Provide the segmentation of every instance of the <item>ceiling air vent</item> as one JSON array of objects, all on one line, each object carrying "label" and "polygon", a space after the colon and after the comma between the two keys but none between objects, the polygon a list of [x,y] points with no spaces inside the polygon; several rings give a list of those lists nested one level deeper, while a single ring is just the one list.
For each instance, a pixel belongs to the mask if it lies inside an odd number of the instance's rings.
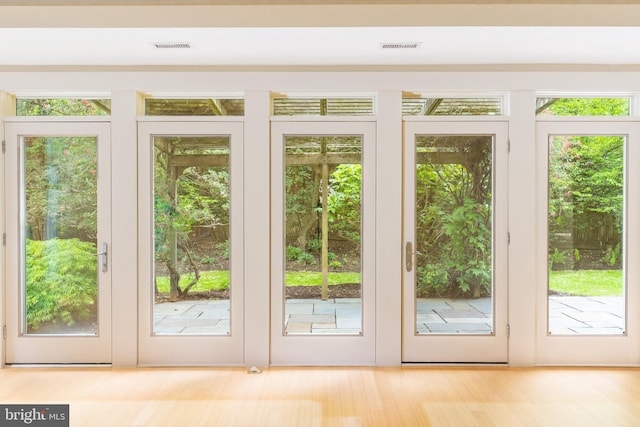
[{"label": "ceiling air vent", "polygon": [[379,44],[382,49],[415,49],[419,47],[421,43],[417,42],[384,42]]},{"label": "ceiling air vent", "polygon": [[158,49],[189,49],[193,46],[188,42],[153,42],[152,44]]}]

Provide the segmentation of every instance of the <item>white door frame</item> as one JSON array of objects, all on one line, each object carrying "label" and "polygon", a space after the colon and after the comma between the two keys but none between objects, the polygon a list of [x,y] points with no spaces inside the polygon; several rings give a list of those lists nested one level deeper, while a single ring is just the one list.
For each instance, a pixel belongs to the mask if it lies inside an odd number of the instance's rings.
[{"label": "white door frame", "polygon": [[415,253],[407,255],[403,247],[403,362],[456,363],[506,363],[508,357],[507,296],[508,246],[508,197],[508,122],[503,119],[481,120],[472,121],[467,118],[432,119],[405,119],[404,130],[404,244],[411,242],[415,250],[415,139],[417,135],[494,135],[493,158],[493,266],[493,330],[491,334],[417,334],[416,328],[415,267],[407,272],[407,262],[415,263]]},{"label": "white door frame", "polygon": [[[638,365],[640,361],[640,290],[637,285],[640,278],[637,260],[640,254],[640,200],[636,189],[640,178],[640,124],[627,118],[590,118],[566,119],[551,118],[537,121],[536,136],[538,158],[537,241],[537,257],[538,285],[536,291],[536,352],[535,363],[539,365]],[[547,265],[548,237],[547,229],[548,205],[548,135],[621,135],[627,138],[625,150],[624,229],[624,270],[626,297],[626,332],[620,335],[569,335],[553,336],[548,333],[548,269]]]},{"label": "white door frame", "polygon": [[[111,172],[110,157],[111,153],[110,126],[107,120],[90,119],[31,118],[5,122],[5,135],[7,143],[6,158],[6,199],[11,209],[7,209],[7,247],[12,249],[6,251],[7,261],[7,297],[6,301],[7,323],[6,363],[111,363],[111,265],[109,256],[106,272],[98,267],[98,335],[29,335],[24,333],[22,297],[22,269],[24,265],[21,243],[24,226],[21,217],[21,198],[20,157],[21,148],[20,137],[25,136],[89,136],[97,138],[98,150],[98,249],[103,243],[107,245],[107,252],[111,251]],[[100,257],[96,257],[98,263]]]},{"label": "white door frame", "polygon": [[[209,118],[205,120],[141,120],[138,124],[138,151],[139,237],[139,342],[138,347],[139,365],[204,365],[244,365],[244,295],[243,262],[244,257],[243,240],[243,123],[239,120],[213,121]],[[231,243],[230,266],[231,273],[230,322],[230,335],[189,335],[171,334],[153,335],[153,264],[154,260],[153,231],[153,153],[152,137],[158,135],[207,136],[221,135],[230,137],[231,209],[230,239]]]},{"label": "white door frame", "polygon": [[[271,347],[270,364],[278,365],[375,365],[376,306],[375,235],[375,220],[376,126],[375,121],[365,120],[347,120],[325,119],[313,120],[305,118],[305,120],[285,121],[272,121],[271,142],[271,306]],[[284,153],[283,138],[287,135],[359,135],[363,136],[362,157],[363,172],[362,195],[362,230],[361,234],[362,274],[362,335],[286,335],[284,331],[284,234]]]}]

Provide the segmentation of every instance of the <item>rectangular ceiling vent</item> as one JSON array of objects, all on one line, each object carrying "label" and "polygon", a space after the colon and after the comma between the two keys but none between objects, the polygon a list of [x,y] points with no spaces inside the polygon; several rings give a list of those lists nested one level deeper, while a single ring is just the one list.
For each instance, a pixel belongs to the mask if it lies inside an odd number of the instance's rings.
[{"label": "rectangular ceiling vent", "polygon": [[419,47],[421,43],[417,42],[384,42],[379,44],[382,49],[415,49]]},{"label": "rectangular ceiling vent", "polygon": [[153,42],[152,44],[158,49],[189,49],[193,46],[188,42]]}]

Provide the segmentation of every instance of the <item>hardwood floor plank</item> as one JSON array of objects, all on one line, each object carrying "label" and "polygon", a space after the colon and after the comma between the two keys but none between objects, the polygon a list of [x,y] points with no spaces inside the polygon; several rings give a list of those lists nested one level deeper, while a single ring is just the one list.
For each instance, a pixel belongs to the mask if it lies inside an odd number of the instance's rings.
[{"label": "hardwood floor plank", "polygon": [[71,426],[272,426],[276,427],[437,426],[640,426],[640,370],[635,368],[525,368],[477,367],[401,367],[397,368],[341,367],[337,368],[267,368],[262,374],[250,375],[242,368],[149,368],[127,369],[83,368],[9,368],[0,370],[0,403],[44,404],[69,403]]}]

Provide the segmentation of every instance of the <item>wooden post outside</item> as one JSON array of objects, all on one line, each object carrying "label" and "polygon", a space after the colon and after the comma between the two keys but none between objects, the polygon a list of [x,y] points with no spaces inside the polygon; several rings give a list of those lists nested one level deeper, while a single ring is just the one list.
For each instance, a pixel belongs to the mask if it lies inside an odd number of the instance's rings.
[{"label": "wooden post outside", "polygon": [[[173,268],[177,270],[177,232],[173,224],[173,216],[176,212],[171,212],[170,215],[172,219],[170,220],[172,225],[167,237],[169,239],[168,243],[169,249],[169,261]],[[177,171],[175,167],[169,167],[169,177],[168,189],[170,193],[171,205],[171,209],[177,209]],[[178,293],[178,284],[176,281],[174,274],[170,274],[170,301],[174,302],[177,301]]]},{"label": "wooden post outside", "polygon": [[328,174],[328,165],[325,161],[322,166],[322,216],[321,220],[322,228],[322,249],[321,253],[322,273],[322,287],[321,292],[322,300],[328,300]]}]

